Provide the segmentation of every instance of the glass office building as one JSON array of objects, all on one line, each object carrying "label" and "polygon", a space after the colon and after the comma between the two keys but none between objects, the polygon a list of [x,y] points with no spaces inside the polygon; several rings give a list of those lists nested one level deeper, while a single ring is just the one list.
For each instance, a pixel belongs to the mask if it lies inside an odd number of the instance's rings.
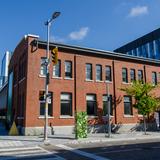
[{"label": "glass office building", "polygon": [[114,50],[114,52],[116,52],[130,55],[140,57],[148,58],[153,59],[160,60],[160,28],[156,30],[147,34],[127,44],[119,48]]},{"label": "glass office building", "polygon": [[0,80],[0,88],[7,82],[8,78],[8,68],[11,55],[10,52],[7,51],[4,55],[4,56],[2,60],[1,65]]}]

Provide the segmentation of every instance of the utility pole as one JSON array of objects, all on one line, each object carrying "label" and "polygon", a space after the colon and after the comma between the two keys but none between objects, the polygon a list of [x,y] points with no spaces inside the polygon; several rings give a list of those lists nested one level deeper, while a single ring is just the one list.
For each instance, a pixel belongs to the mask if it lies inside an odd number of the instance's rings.
[{"label": "utility pole", "polygon": [[47,25],[47,42],[46,57],[45,63],[46,73],[45,89],[45,118],[44,133],[44,142],[47,142],[48,138],[48,106],[49,96],[48,92],[49,78],[49,68],[50,60],[49,56],[50,58],[49,49],[49,42],[50,32],[50,28],[52,21],[60,15],[60,12],[54,12],[51,18],[52,19],[50,19],[46,22],[45,23],[46,27]]},{"label": "utility pole", "polygon": [[110,97],[109,88],[109,84],[107,83],[106,82],[107,86],[106,84],[107,90],[107,104],[108,118],[108,136],[110,139],[111,135],[111,130],[110,117]]}]

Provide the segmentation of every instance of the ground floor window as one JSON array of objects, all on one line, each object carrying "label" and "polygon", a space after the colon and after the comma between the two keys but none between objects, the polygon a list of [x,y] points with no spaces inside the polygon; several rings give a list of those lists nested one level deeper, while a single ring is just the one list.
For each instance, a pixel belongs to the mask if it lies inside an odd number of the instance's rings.
[{"label": "ground floor window", "polygon": [[61,100],[61,115],[67,115],[72,116],[72,94],[70,93],[61,93],[61,98],[60,96]]},{"label": "ground floor window", "polygon": [[97,115],[97,109],[96,96],[95,94],[87,94],[86,96],[87,110],[87,114],[90,115]]},{"label": "ground floor window", "polygon": [[132,105],[131,96],[124,96],[124,114],[127,115],[132,115]]},{"label": "ground floor window", "polygon": [[[40,98],[39,96],[40,106],[40,116],[44,116],[45,114],[45,101],[44,96],[45,92],[44,91],[40,91],[40,94],[44,93],[43,94],[43,96],[42,94]],[[51,116],[52,116],[52,101],[53,93],[51,92],[49,92],[49,96],[48,107],[48,115]]]},{"label": "ground floor window", "polygon": [[109,98],[108,95],[103,95],[103,114],[105,117],[108,113],[108,100],[110,103],[110,115],[113,115],[113,111],[112,102],[112,95],[109,95]]}]

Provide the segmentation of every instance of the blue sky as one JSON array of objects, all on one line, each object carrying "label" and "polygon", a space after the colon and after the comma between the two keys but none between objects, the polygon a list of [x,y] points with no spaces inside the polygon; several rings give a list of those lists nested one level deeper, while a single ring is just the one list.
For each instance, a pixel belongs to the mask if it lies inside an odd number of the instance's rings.
[{"label": "blue sky", "polygon": [[13,51],[16,46],[25,34],[35,34],[40,36],[40,39],[45,40],[46,38],[46,27],[43,23],[51,16],[54,11],[60,11],[61,15],[55,20],[51,27],[51,41],[61,42],[62,43],[107,50],[113,50],[128,42],[133,40],[147,33],[160,27],[160,0],[13,0],[1,0],[0,3],[0,62],[3,55],[6,50]]}]

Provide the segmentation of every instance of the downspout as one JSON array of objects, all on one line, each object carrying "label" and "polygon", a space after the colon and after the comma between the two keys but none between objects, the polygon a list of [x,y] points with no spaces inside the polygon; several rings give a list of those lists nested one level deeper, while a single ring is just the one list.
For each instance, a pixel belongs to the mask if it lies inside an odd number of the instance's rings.
[{"label": "downspout", "polygon": [[76,96],[77,90],[76,85],[77,87],[76,81],[76,77],[77,79],[76,74],[76,54],[74,54],[74,111],[75,115],[74,113],[75,119],[75,125],[76,123],[76,117],[77,107],[76,109],[77,101]]},{"label": "downspout", "polygon": [[146,66],[144,65],[143,69],[144,67],[144,83],[146,83]]},{"label": "downspout", "polygon": [[115,62],[113,59],[112,64],[112,66],[113,70],[112,68],[113,74],[112,73],[113,77],[113,93],[114,99],[113,97],[114,101],[114,107],[115,117],[114,115],[115,119],[115,124],[117,124],[117,113],[116,106],[117,108],[116,99],[116,90],[115,86],[116,88],[115,81]]}]

